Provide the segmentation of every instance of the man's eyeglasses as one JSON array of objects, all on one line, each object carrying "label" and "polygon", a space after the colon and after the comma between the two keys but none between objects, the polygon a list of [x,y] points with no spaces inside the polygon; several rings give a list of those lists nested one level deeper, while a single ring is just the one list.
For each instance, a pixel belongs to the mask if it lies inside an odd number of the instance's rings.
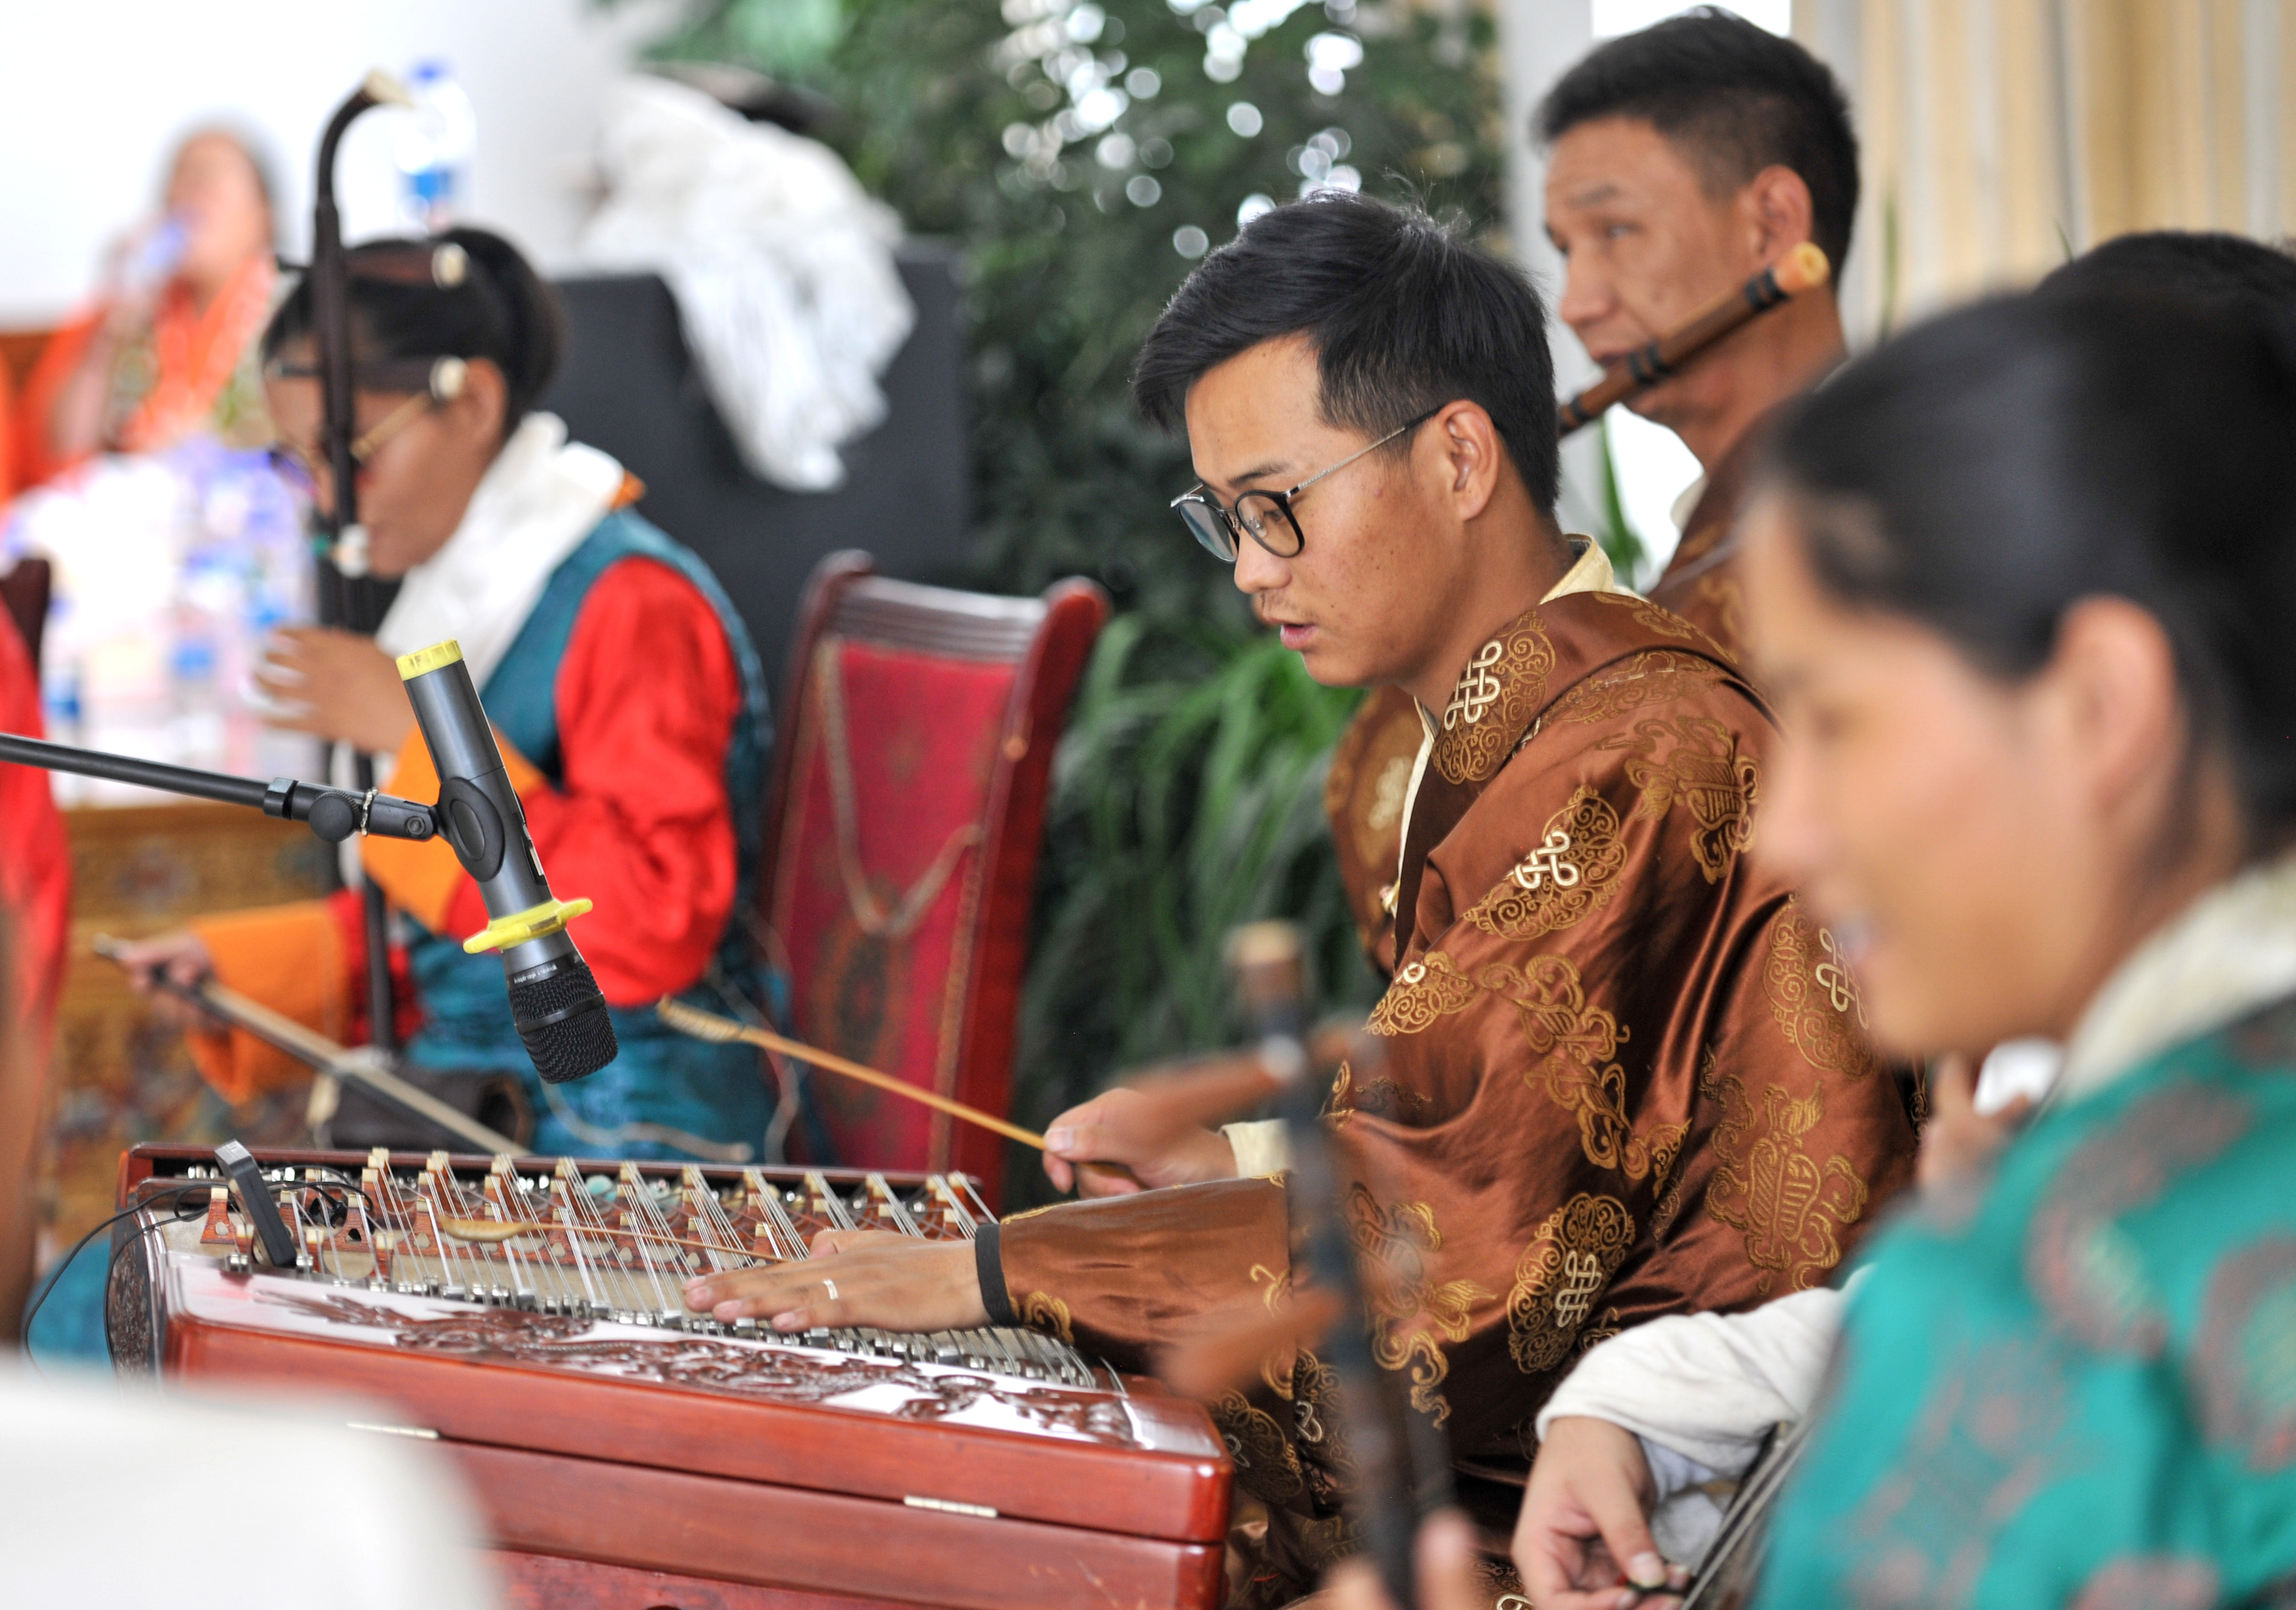
[{"label": "man's eyeglasses", "polygon": [[1400,426],[1379,440],[1284,491],[1254,490],[1239,494],[1232,510],[1220,504],[1201,484],[1171,502],[1193,535],[1206,550],[1230,565],[1237,561],[1240,535],[1247,534],[1275,557],[1295,558],[1304,548],[1304,535],[1292,506],[1293,500],[1313,485],[1410,432],[1441,411],[1439,405]]}]

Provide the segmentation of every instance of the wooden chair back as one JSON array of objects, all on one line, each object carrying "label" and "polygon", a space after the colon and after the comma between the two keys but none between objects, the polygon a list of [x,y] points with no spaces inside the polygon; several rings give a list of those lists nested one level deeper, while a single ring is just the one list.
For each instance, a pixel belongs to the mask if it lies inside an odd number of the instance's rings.
[{"label": "wooden chair back", "polygon": [[[766,863],[758,895],[773,962],[789,980],[789,1014],[797,1037],[995,1114],[1007,1113],[1021,983],[1053,757],[1072,696],[1111,606],[1090,581],[1064,580],[1037,599],[1000,598],[881,578],[867,554],[848,551],[825,557],[810,577],[792,642],[765,830]],[[1003,1177],[1001,1142],[995,1135],[830,1074],[816,1074],[808,1085],[840,1165],[969,1173],[991,1187]]]}]

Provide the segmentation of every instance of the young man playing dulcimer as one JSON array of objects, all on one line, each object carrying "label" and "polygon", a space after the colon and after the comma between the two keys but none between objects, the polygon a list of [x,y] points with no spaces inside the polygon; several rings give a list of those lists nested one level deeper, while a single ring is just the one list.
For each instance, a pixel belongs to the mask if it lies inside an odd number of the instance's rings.
[{"label": "young man playing dulcimer", "polygon": [[[1562,76],[1538,110],[1532,133],[1548,151],[1545,223],[1566,271],[1557,313],[1600,364],[1617,364],[1812,242],[1837,277],[1849,246],[1858,193],[1857,150],[1841,87],[1806,49],[1730,13],[1708,11],[1674,18],[1603,45]],[[1832,277],[1742,325],[1624,405],[1675,430],[1702,465],[1677,548],[1649,596],[1701,628],[1742,667],[1744,625],[1733,531],[1764,421],[1842,361],[1845,342]],[[1370,699],[1335,753],[1326,799],[1341,867],[1374,966],[1392,967],[1385,939],[1398,854],[1397,791],[1416,745],[1415,723],[1399,693]]]},{"label": "young man playing dulcimer", "polygon": [[[1538,1405],[1590,1340],[1669,1312],[1744,1306],[1821,1279],[1909,1171],[1915,1136],[1896,1090],[1857,1038],[1855,989],[1825,933],[1743,854],[1774,729],[1720,651],[1674,616],[1615,589],[1599,548],[1557,529],[1555,413],[1539,300],[1526,279],[1421,216],[1343,195],[1275,209],[1194,272],[1146,342],[1136,384],[1151,420],[1185,424],[1200,484],[1175,506],[1321,682],[1406,687],[1428,713],[1424,758],[1408,813],[1398,976],[1368,1025],[1386,1051],[1377,1077],[1339,1083],[1331,1113],[1357,1171],[1352,1229],[1406,1271],[1381,1309],[1378,1351],[1447,1434],[1471,1501],[1500,1531],[1512,1521]],[[696,1280],[689,1304],[790,1329],[858,1324],[922,1331],[1016,1319],[1128,1363],[1214,1311],[1259,1312],[1292,1279],[1284,1183],[1245,1170],[1207,1130],[1173,1148],[1198,1183],[1051,1208],[965,1246],[840,1235],[802,1266]],[[1324,1368],[1308,1353],[1216,1405],[1244,1485],[1274,1516],[1239,1602],[1283,1603],[1349,1545],[1340,1512],[1349,1467]]]}]

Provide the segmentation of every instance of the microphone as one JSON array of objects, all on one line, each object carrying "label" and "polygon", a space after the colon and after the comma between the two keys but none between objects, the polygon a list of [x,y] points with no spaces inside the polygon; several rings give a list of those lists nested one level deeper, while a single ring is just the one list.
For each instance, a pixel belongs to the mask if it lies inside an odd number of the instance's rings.
[{"label": "microphone", "polygon": [[456,641],[449,640],[398,658],[397,664],[442,787],[435,811],[439,828],[465,870],[479,883],[492,922],[463,944],[466,952],[501,952],[513,1020],[538,1075],[552,1084],[579,1079],[612,1062],[619,1051],[617,1037],[593,973],[565,931],[568,922],[593,909],[589,900],[560,901],[553,895],[488,719]]}]

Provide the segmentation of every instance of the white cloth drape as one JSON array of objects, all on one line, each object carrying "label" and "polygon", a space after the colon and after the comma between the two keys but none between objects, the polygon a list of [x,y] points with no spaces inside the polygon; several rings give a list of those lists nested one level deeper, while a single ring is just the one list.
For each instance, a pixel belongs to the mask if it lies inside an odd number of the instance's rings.
[{"label": "white cloth drape", "polygon": [[599,165],[609,195],[581,236],[579,256],[592,268],[659,271],[676,295],[688,340],[717,406],[751,470],[791,490],[832,490],[845,478],[838,447],[882,421],[887,405],[877,379],[907,336],[916,316],[891,255],[900,227],[891,210],[867,196],[834,151],[771,125],[752,125],[700,91],[660,78],[634,76],[610,91]]}]

